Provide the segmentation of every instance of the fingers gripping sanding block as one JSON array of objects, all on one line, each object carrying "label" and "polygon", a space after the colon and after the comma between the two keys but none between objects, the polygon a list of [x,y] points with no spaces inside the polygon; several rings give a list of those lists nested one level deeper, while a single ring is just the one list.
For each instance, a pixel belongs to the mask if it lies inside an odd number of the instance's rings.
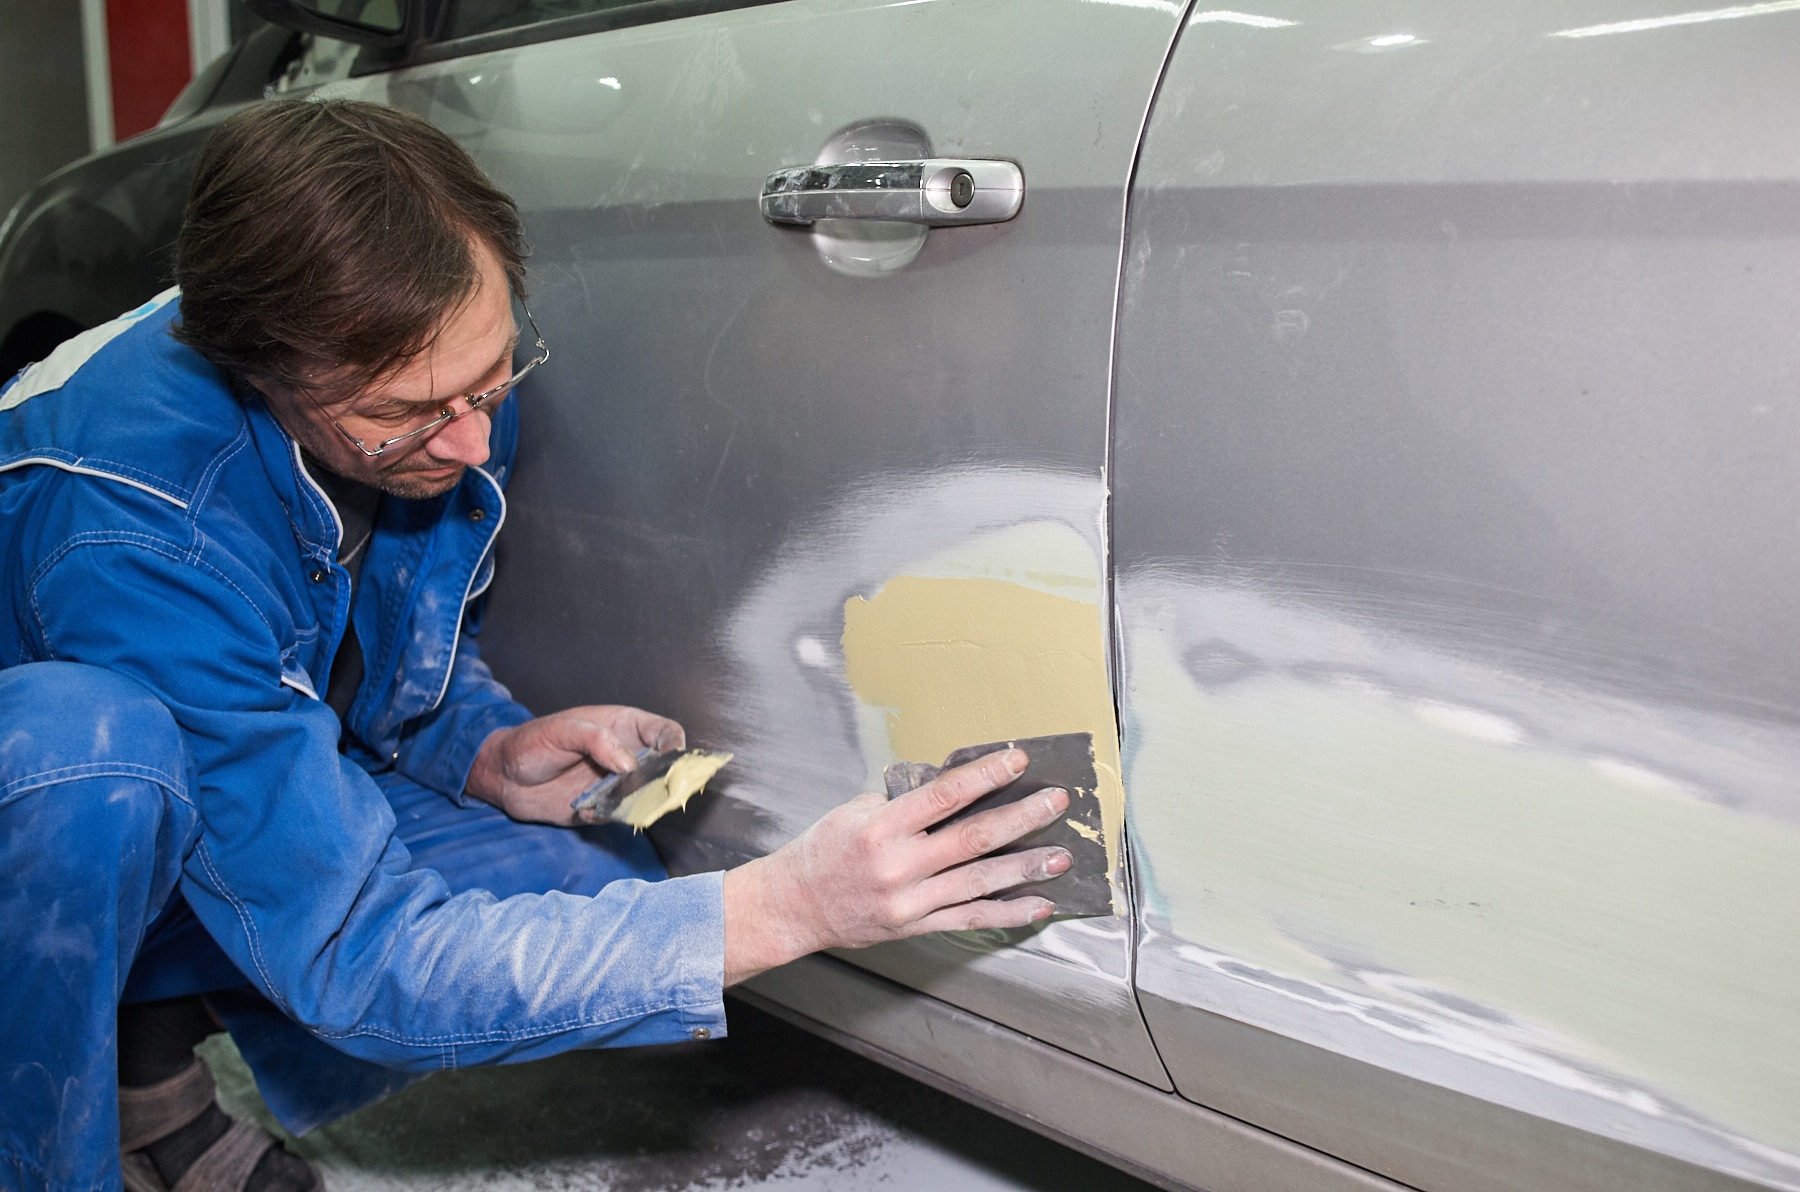
[{"label": "fingers gripping sanding block", "polygon": [[1068,791],[1070,802],[1064,817],[995,851],[992,856],[1057,845],[1068,850],[1073,861],[1066,873],[998,895],[1003,898],[1022,892],[1037,893],[1056,902],[1056,917],[1114,915],[1113,902],[1091,733],[1078,733],[1026,738],[970,746],[956,750],[940,766],[900,761],[885,768],[884,779],[890,800],[926,784],[944,771],[1009,748],[1023,749],[1029,759],[1027,769],[1014,781],[986,795],[932,828],[938,832],[985,810],[1009,804],[1053,786]]}]

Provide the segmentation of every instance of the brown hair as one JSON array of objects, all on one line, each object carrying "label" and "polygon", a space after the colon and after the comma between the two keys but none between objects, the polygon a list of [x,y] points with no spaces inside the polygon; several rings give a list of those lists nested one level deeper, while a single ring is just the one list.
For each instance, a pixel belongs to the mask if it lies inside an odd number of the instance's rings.
[{"label": "brown hair", "polygon": [[501,261],[514,294],[523,294],[525,252],[516,204],[490,183],[465,151],[441,131],[412,114],[355,100],[301,100],[263,102],[229,118],[212,131],[203,146],[177,246],[176,279],[182,290],[180,323],[173,334],[225,372],[245,380],[308,389],[324,374],[358,387],[403,364],[428,346],[445,316],[472,292],[479,278],[470,240],[485,242]]}]

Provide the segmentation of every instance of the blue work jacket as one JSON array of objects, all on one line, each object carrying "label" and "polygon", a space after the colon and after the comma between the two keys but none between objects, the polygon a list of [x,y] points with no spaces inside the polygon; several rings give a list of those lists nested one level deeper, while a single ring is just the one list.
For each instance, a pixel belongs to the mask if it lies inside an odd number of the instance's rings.
[{"label": "blue work jacket", "polygon": [[[436,500],[385,499],[352,606],[349,574],[335,562],[341,530],[333,507],[301,466],[298,446],[259,399],[241,399],[218,370],[168,334],[180,306],[173,290],[133,312],[74,338],[0,392],[0,666],[55,659],[93,664],[133,678],[161,697],[184,734],[201,826],[180,886],[195,913],[243,973],[285,1013],[344,1052],[394,1068],[421,1070],[547,1055],[584,1045],[660,1042],[722,1032],[723,913],[719,875],[611,883],[598,896],[451,894],[434,871],[409,871],[388,804],[366,768],[386,766],[459,800],[478,747],[492,731],[530,719],[478,656],[468,607],[489,583],[516,434],[516,401],[499,407],[488,468],[469,468],[459,487]],[[320,698],[342,634],[352,621],[365,648],[366,672],[344,726]],[[361,744],[341,754],[341,727]]]}]

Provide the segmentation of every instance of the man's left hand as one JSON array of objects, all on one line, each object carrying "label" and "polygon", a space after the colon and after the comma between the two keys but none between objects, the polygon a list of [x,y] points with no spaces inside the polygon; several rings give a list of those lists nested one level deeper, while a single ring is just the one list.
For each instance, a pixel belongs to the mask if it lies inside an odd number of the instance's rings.
[{"label": "man's left hand", "polygon": [[685,732],[677,722],[633,707],[606,705],[573,708],[492,733],[481,746],[466,783],[467,793],[501,809],[514,820],[572,826],[581,822],[571,807],[572,802],[602,776],[635,769],[637,753],[647,746],[660,751],[685,748]]}]

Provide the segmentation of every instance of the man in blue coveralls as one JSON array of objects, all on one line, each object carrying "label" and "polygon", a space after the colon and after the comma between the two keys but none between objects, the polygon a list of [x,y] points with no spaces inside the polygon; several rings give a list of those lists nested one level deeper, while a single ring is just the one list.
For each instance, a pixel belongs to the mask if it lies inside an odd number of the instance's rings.
[{"label": "man in blue coveralls", "polygon": [[528,313],[517,321],[524,257],[517,211],[453,142],[417,118],[366,103],[286,101],[257,105],[221,124],[203,149],[177,253],[177,289],[70,341],[0,389],[0,931],[7,959],[0,1033],[0,1184],[16,1189],[276,1190],[319,1187],[316,1171],[255,1128],[224,1117],[194,1045],[221,1025],[230,1030],[275,1115],[299,1133],[374,1100],[432,1069],[542,1057],[573,1048],[722,1036],[724,986],[806,953],[937,930],[1026,925],[1052,912],[1046,899],[990,895],[1067,869],[1061,849],[982,856],[1063,813],[1067,796],[1049,791],[929,835],[926,828],[1023,771],[1018,751],[986,757],[900,799],[851,798],[781,850],[729,872],[670,879],[645,841],[616,826],[575,831],[571,799],[603,772],[630,769],[638,749],[683,744],[678,723],[631,707],[581,707],[534,719],[488,672],[474,639],[517,435],[513,385],[549,353]]}]

